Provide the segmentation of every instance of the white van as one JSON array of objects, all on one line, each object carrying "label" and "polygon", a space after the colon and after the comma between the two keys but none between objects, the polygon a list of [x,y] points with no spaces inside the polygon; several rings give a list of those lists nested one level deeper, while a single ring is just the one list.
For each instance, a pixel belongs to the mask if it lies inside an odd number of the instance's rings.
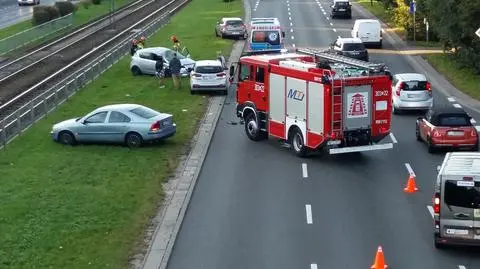
[{"label": "white van", "polygon": [[351,32],[351,36],[354,38],[360,38],[366,46],[370,45],[374,45],[380,48],[382,47],[382,31],[380,22],[378,20],[370,19],[357,19]]}]

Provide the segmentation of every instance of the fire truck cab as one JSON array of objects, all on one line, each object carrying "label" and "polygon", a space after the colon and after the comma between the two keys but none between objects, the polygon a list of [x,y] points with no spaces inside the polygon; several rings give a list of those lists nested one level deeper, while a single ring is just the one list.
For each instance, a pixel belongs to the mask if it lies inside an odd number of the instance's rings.
[{"label": "fire truck cab", "polygon": [[392,143],[377,144],[391,133],[391,90],[392,76],[383,64],[370,63],[311,49],[297,49],[295,53],[255,55],[242,57],[237,64],[230,67],[230,76],[237,81],[236,115],[244,121],[246,135],[252,140],[257,141],[273,136],[288,143],[298,156],[305,156],[310,150],[328,149],[330,154],[390,149],[394,147]]}]

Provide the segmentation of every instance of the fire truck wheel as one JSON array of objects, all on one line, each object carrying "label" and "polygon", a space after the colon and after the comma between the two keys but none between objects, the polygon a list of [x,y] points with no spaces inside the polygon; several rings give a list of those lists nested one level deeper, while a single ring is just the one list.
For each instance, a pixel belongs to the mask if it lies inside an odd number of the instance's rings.
[{"label": "fire truck wheel", "polygon": [[302,132],[297,128],[296,128],[291,131],[291,142],[292,148],[297,156],[303,157],[306,156],[307,152],[307,148],[305,147]]},{"label": "fire truck wheel", "polygon": [[258,127],[257,123],[253,114],[249,113],[245,116],[244,120],[245,124],[244,123],[246,133],[249,138],[254,141],[258,141],[262,140],[266,138],[266,133],[260,130]]}]

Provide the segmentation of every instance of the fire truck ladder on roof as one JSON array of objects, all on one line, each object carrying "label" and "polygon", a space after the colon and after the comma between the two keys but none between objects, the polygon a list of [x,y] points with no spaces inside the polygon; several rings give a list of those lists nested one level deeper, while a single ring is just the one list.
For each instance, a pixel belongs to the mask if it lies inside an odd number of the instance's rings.
[{"label": "fire truck ladder on roof", "polygon": [[386,65],[382,63],[372,63],[365,61],[355,59],[341,55],[329,53],[324,51],[317,50],[308,48],[303,49],[296,49],[296,53],[297,52],[309,55],[336,63],[340,63],[352,66],[369,70],[370,73],[383,73],[388,71]]}]

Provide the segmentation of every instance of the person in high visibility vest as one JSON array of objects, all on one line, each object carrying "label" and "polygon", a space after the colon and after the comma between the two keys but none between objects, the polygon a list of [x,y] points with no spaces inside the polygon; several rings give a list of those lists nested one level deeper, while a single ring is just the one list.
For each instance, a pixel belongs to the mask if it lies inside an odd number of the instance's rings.
[{"label": "person in high visibility vest", "polygon": [[135,54],[138,49],[138,43],[136,39],[133,39],[131,45],[130,53],[132,57]]},{"label": "person in high visibility vest", "polygon": [[139,43],[141,48],[144,48],[145,46],[145,42],[146,38],[143,36],[141,36],[138,43]]},{"label": "person in high visibility vest", "polygon": [[173,43],[173,49],[178,52],[179,52],[180,48],[180,43],[176,36],[174,35],[171,36],[171,40]]}]

